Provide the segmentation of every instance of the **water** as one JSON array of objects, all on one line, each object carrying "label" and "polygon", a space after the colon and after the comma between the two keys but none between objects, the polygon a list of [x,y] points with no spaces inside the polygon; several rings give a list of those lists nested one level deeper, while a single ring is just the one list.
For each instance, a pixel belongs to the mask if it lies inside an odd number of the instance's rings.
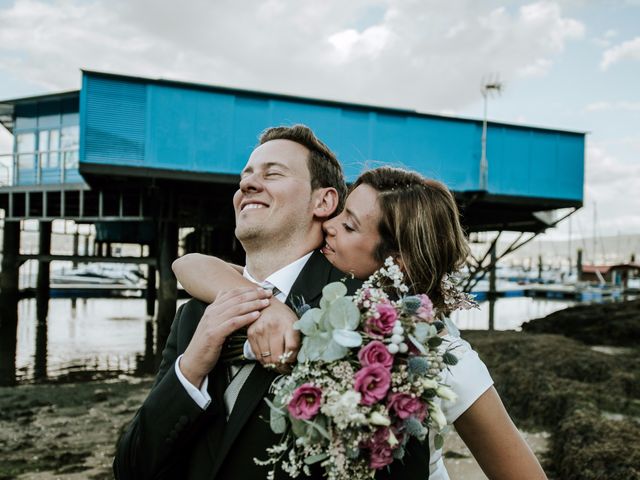
[{"label": "water", "polygon": [[[38,325],[35,300],[22,300],[19,304],[19,316],[16,360],[17,376],[20,381],[31,381],[34,377],[51,379],[62,376],[87,372],[135,373],[139,368],[146,351],[148,356],[151,339],[148,335],[148,324],[151,320],[146,314],[146,301],[142,299],[77,299],[59,299],[50,299],[48,320],[46,326]],[[524,321],[545,316],[555,311],[571,306],[576,302],[522,297],[510,298],[500,298],[495,305],[495,330],[518,329]],[[488,329],[488,302],[483,302],[478,310],[456,312],[453,318],[460,329]]]},{"label": "water", "polygon": [[[554,312],[576,305],[576,301],[524,297],[508,297],[500,298],[495,302],[494,311],[494,330],[520,330],[521,325],[528,320],[544,317]],[[489,329],[489,301],[480,302],[480,309],[465,310],[454,312],[452,319],[459,329],[464,330]]]},{"label": "water", "polygon": [[18,324],[16,362],[17,378],[21,380],[30,380],[36,377],[52,378],[73,372],[86,371],[105,371],[134,373],[139,367],[145,352],[149,352],[147,322],[152,321],[146,314],[146,301],[142,299],[50,299],[47,325],[38,324],[35,299],[21,300],[18,305]]}]

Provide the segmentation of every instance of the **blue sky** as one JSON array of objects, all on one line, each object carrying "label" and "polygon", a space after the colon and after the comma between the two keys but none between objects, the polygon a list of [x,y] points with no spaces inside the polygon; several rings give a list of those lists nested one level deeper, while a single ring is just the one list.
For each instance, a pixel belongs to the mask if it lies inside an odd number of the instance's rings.
[{"label": "blue sky", "polygon": [[[598,212],[598,234],[640,233],[640,155],[640,1],[536,1],[458,0],[326,0],[322,2],[306,0],[185,1],[178,8],[169,0],[0,0],[0,99],[79,88],[80,68],[154,77],[160,77],[325,98],[410,108],[422,111],[474,117],[482,116],[481,80],[489,74],[498,74],[507,86],[501,96],[489,100],[489,119],[591,132],[587,136],[585,206],[573,219],[573,232],[591,234],[594,207]],[[565,237],[569,226],[565,223],[547,234],[551,238]],[[0,130],[0,151],[8,149],[10,135]]]}]

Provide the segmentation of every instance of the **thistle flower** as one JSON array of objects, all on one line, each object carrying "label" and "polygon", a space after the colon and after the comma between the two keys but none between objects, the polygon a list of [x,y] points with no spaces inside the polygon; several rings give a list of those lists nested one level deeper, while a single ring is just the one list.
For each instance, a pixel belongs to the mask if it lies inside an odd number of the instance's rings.
[{"label": "thistle flower", "polygon": [[417,438],[418,440],[423,441],[428,433],[428,429],[424,428],[424,427],[418,419],[412,416],[408,418],[404,421],[404,426],[407,433],[408,434]]},{"label": "thistle flower", "polygon": [[429,364],[428,360],[424,357],[418,356],[413,356],[409,358],[407,365],[408,367],[409,374],[416,376],[421,376],[427,373],[429,368]]}]

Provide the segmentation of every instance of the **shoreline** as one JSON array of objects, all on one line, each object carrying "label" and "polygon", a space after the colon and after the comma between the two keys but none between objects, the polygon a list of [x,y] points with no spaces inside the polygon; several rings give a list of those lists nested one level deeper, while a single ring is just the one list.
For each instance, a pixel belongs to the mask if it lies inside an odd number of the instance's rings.
[{"label": "shoreline", "polygon": [[[632,317],[640,329],[640,301],[609,306],[607,327],[594,337],[592,333],[594,322],[586,320],[590,309],[575,307],[549,316],[562,314],[565,318],[582,318],[581,325],[590,330],[589,337],[600,341],[600,345],[592,345],[557,334],[544,333],[545,328],[556,328],[559,321],[542,320],[536,327],[540,333],[505,331],[464,331],[463,335],[473,346],[487,365],[508,411],[537,455],[550,478],[623,480],[640,477],[640,449],[637,439],[640,434],[640,359],[638,346],[617,345],[616,321],[623,322],[628,334]],[[24,480],[79,479],[104,480],[113,478],[111,465],[117,438],[142,403],[153,381],[152,377],[136,377],[121,375],[117,378],[67,383],[57,382],[0,387],[0,480],[19,479]],[[452,478],[478,480],[486,478],[452,428],[445,440],[445,462]],[[577,337],[582,335],[575,325],[569,333]],[[609,329],[611,338],[601,338]],[[602,310],[594,309],[594,315],[602,315]],[[615,464],[615,471],[607,469]]]}]

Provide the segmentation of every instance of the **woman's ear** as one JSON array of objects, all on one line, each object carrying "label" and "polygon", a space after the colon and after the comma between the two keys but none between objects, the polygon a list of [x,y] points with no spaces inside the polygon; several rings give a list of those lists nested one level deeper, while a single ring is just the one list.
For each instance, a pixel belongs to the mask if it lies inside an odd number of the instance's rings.
[{"label": "woman's ear", "polygon": [[314,208],[313,213],[315,217],[324,219],[326,218],[330,218],[338,206],[339,198],[337,190],[331,186],[326,188],[319,188],[314,193]]},{"label": "woman's ear", "polygon": [[393,255],[393,259],[395,263],[399,266],[402,271],[404,272],[406,271],[405,268],[404,262],[400,253],[394,253]]}]

